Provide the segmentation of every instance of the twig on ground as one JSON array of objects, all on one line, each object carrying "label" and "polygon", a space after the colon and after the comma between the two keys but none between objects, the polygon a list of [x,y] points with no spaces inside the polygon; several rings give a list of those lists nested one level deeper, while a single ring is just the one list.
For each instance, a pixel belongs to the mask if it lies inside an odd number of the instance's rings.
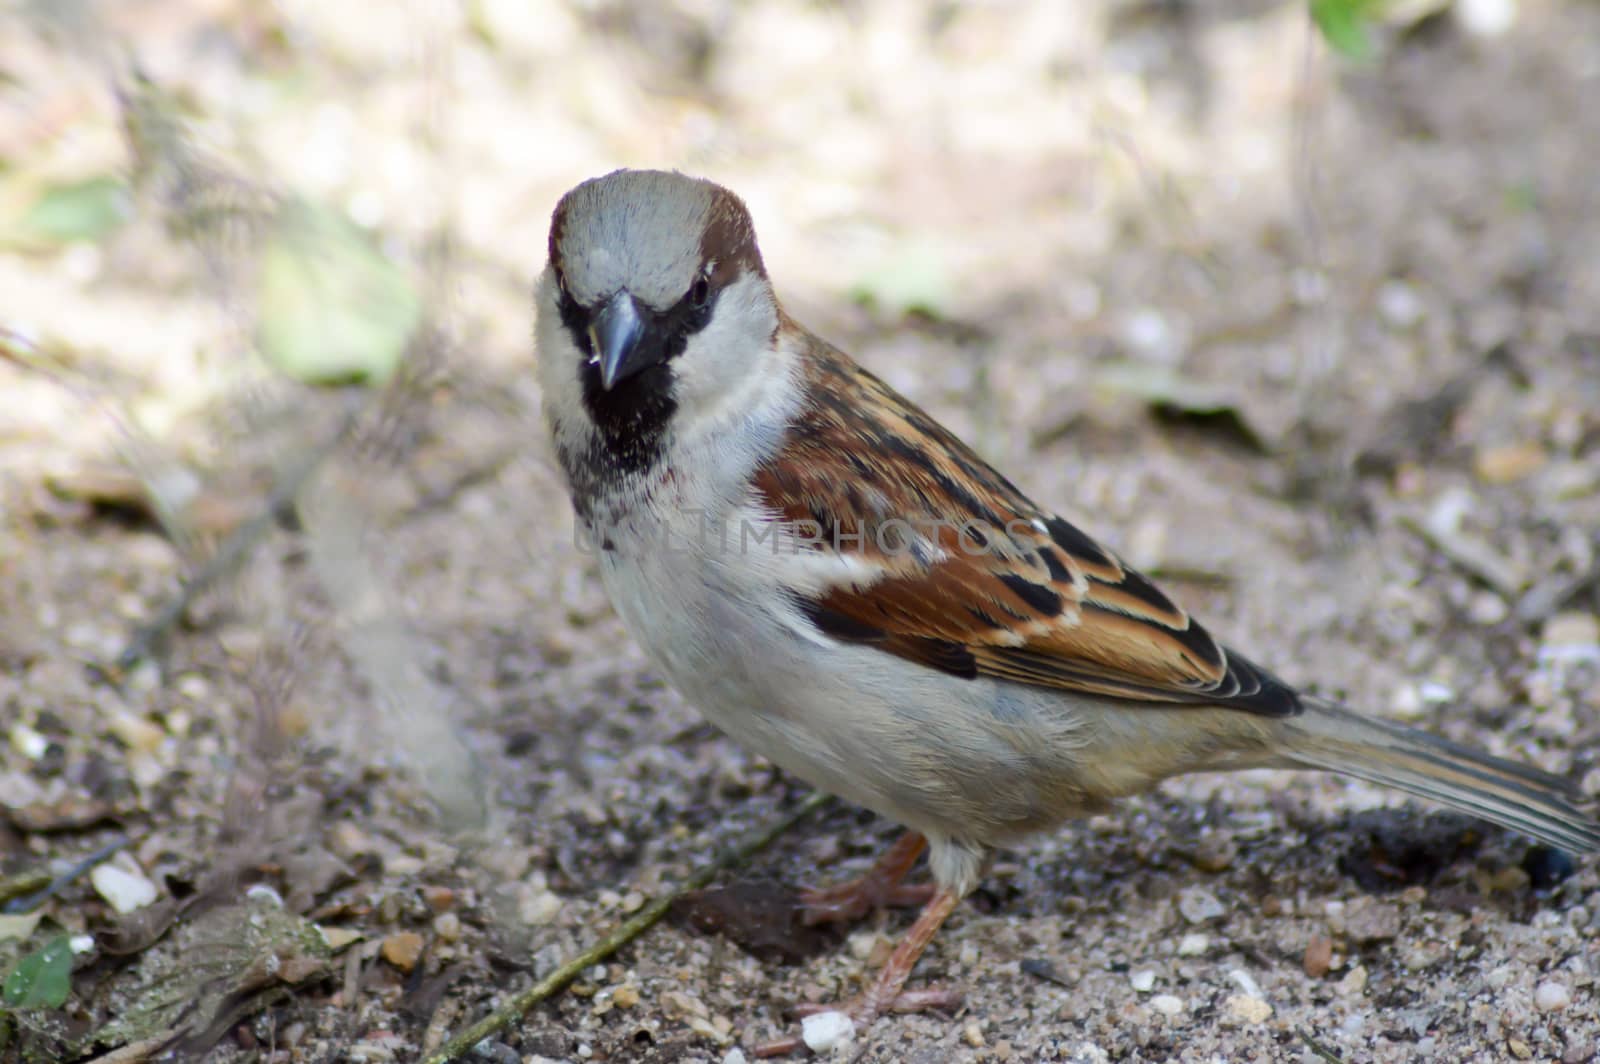
[{"label": "twig on ground", "polygon": [[1531,624],[1541,623],[1592,588],[1600,584],[1600,564],[1595,564],[1583,572],[1548,579],[1534,586],[1517,602],[1514,613],[1518,620]]},{"label": "twig on ground", "polygon": [[87,1064],[143,1064],[171,1043],[173,1032],[168,1033],[128,1044],[91,1059]]},{"label": "twig on ground", "polygon": [[1520,596],[1527,581],[1513,563],[1504,558],[1485,542],[1440,520],[1422,520],[1403,514],[1400,518],[1401,524],[1416,534],[1456,566],[1508,599],[1513,600]]},{"label": "twig on ground", "polygon": [[38,908],[69,884],[113,856],[128,843],[128,839],[119,837],[105,844],[31,893],[10,896],[0,907],[0,912],[8,915],[29,913]]},{"label": "twig on ground", "polygon": [[614,953],[638,937],[661,919],[677,899],[690,892],[702,889],[724,872],[739,867],[824,804],[829,796],[814,792],[787,814],[708,863],[682,884],[651,902],[597,943],[465,1030],[452,1037],[436,1052],[426,1058],[422,1064],[446,1064],[461,1057],[485,1039],[507,1028],[535,1005],[559,992],[586,970]]},{"label": "twig on ground", "polygon": [[1330,1049],[1312,1037],[1308,1031],[1301,1029],[1296,1032],[1300,1038],[1311,1052],[1321,1059],[1332,1064],[1344,1064],[1343,1059],[1334,1051]]}]

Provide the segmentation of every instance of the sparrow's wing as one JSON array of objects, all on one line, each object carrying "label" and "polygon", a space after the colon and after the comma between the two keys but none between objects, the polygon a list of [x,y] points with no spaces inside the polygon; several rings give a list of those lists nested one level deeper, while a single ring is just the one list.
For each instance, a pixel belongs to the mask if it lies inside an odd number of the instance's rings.
[{"label": "sparrow's wing", "polygon": [[[760,505],[787,520],[815,551],[837,555],[837,566],[806,566],[807,584],[789,589],[800,609],[825,633],[965,677],[983,676],[1156,704],[1223,705],[1271,717],[1300,712],[1296,693],[1265,670],[1228,651],[1155,585],[1066,521],[1038,510],[1019,490],[929,416],[820,340],[806,355],[808,402],[781,451],[760,470],[755,483]],[[837,573],[819,582],[816,572]]]}]

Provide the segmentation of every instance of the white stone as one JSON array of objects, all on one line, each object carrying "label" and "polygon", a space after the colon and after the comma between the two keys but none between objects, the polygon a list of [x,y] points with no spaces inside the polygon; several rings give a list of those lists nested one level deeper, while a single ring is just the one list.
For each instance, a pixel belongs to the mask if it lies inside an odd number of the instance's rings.
[{"label": "white stone", "polygon": [[1394,280],[1383,284],[1378,293],[1378,309],[1383,318],[1392,326],[1399,328],[1408,328],[1416,324],[1422,317],[1425,309],[1421,298],[1412,286],[1403,281]]},{"label": "white stone", "polygon": [[1502,35],[1515,23],[1517,16],[1517,0],[1457,0],[1453,8],[1456,19],[1467,32],[1480,37],[1492,37]]},{"label": "white stone", "polygon": [[1156,972],[1151,969],[1140,969],[1130,974],[1130,983],[1133,989],[1140,993],[1148,993],[1153,989],[1156,979]]},{"label": "white stone", "polygon": [[126,914],[147,906],[156,900],[158,893],[155,884],[141,874],[137,874],[111,864],[101,864],[93,869],[90,876],[93,887],[111,906],[118,914]]},{"label": "white stone", "polygon": [[1242,969],[1233,969],[1228,972],[1228,978],[1245,994],[1251,997],[1262,998],[1263,994],[1258,984],[1250,974]]},{"label": "white stone", "polygon": [[18,723],[11,728],[10,741],[13,748],[21,755],[31,761],[36,761],[43,757],[48,749],[49,743],[45,736],[24,724]]},{"label": "white stone", "polygon": [[1553,981],[1547,981],[1539,984],[1535,991],[1534,1002],[1538,1010],[1546,1012],[1555,1012],[1563,1010],[1571,1003],[1570,991],[1564,984]]},{"label": "white stone", "polygon": [[827,1011],[805,1017],[802,1022],[802,1040],[814,1053],[826,1052],[852,1038],[854,1033],[854,1022],[847,1014],[837,1011]]},{"label": "white stone", "polygon": [[1187,921],[1193,924],[1199,924],[1225,916],[1227,911],[1221,901],[1212,892],[1196,887],[1184,889],[1179,895],[1178,906],[1180,912]]},{"label": "white stone", "polygon": [[246,890],[246,899],[250,901],[258,901],[278,909],[285,908],[284,900],[274,888],[264,884],[254,884]]},{"label": "white stone", "polygon": [[1170,994],[1161,994],[1153,997],[1150,1001],[1151,1007],[1160,1014],[1167,1016],[1176,1016],[1185,1010],[1185,1004],[1182,999]]},{"label": "white stone", "polygon": [[747,1058],[740,1048],[736,1047],[729,1050],[722,1059],[721,1064],[747,1064]]},{"label": "white stone", "polygon": [[1198,956],[1204,954],[1209,948],[1210,943],[1208,936],[1196,933],[1191,933],[1183,936],[1178,945],[1177,952],[1179,956]]}]

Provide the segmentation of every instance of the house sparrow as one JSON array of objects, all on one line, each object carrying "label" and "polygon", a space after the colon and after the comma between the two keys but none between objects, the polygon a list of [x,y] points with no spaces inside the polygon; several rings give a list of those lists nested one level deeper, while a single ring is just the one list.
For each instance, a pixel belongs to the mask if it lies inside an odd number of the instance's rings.
[{"label": "house sparrow", "polygon": [[[1075,526],[1041,508],[932,418],[784,313],[766,272],[746,206],[726,188],[677,173],[622,170],[581,184],[562,197],[552,217],[548,265],[537,284],[537,342],[545,418],[584,534],[616,611],[657,668],[727,734],[806,781],[906,825],[911,832],[860,885],[814,894],[818,917],[850,916],[877,902],[926,898],[926,906],[869,989],[842,1007],[860,1027],[882,1012],[954,1002],[955,994],[903,989],[916,959],[960,898],[975,888],[992,847],[1092,812],[1181,773],[1267,767],[1330,770],[1398,788],[1576,852],[1600,851],[1600,827],[1564,780],[1308,696],[1222,644],[1157,587]],[[926,842],[934,890],[899,885]],[[800,1044],[789,1038],[765,1048],[783,1052]]]}]

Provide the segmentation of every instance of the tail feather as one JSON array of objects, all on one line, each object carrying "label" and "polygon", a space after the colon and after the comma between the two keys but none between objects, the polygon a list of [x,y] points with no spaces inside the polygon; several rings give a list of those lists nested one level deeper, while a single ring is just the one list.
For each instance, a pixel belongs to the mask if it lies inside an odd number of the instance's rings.
[{"label": "tail feather", "polygon": [[1524,833],[1554,847],[1578,853],[1600,852],[1600,822],[1584,807],[1581,795],[1565,780],[1530,767],[1499,759],[1434,735],[1358,715],[1330,703],[1307,699],[1303,714],[1282,722],[1289,736],[1288,759],[1298,767],[1327,770],[1395,788]]}]

